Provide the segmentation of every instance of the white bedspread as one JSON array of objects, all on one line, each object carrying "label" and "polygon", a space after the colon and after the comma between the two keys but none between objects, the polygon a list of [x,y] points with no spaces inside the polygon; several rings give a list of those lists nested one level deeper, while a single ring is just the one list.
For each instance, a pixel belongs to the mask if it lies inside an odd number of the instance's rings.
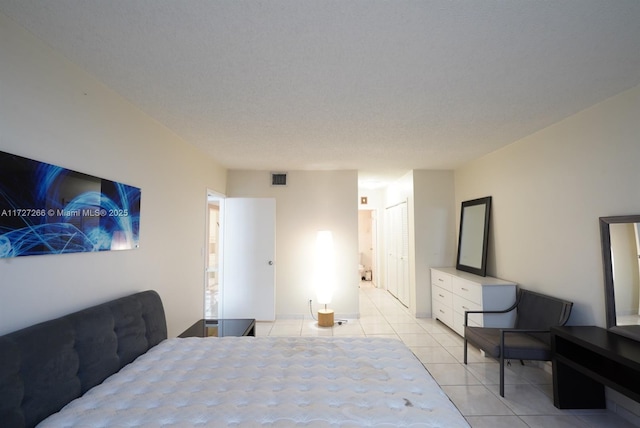
[{"label": "white bedspread", "polygon": [[381,426],[468,427],[466,421],[411,351],[398,340],[367,338],[327,338],[227,337],[221,338],[195,338],[166,340],[87,393],[41,423],[41,427],[120,427],[262,426],[350,427]]}]

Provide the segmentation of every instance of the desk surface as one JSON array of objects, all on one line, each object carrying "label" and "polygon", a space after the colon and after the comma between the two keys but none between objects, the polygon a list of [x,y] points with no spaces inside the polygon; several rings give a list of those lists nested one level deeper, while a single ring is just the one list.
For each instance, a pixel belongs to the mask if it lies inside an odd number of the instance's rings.
[{"label": "desk surface", "polygon": [[566,409],[605,408],[606,404],[604,386],[610,387],[636,401],[640,401],[640,342],[620,335],[599,327],[591,326],[567,326],[551,328],[554,404],[558,408]]},{"label": "desk surface", "polygon": [[201,319],[195,323],[181,334],[177,337],[183,338],[188,337],[213,337],[236,336],[255,336],[255,319]]},{"label": "desk surface", "polygon": [[603,328],[594,326],[566,326],[562,327],[553,327],[551,332],[577,343],[586,348],[600,353],[615,361],[622,362],[628,365],[635,366],[636,369],[640,370],[640,342],[623,336],[607,330]]}]

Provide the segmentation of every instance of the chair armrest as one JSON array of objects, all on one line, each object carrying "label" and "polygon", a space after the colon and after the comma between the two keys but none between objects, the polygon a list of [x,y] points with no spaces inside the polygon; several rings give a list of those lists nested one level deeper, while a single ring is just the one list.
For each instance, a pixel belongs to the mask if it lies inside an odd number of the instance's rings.
[{"label": "chair armrest", "polygon": [[467,326],[468,324],[468,314],[473,313],[501,313],[508,312],[508,310],[504,310],[486,311],[481,311],[478,310],[474,311],[465,311],[464,322],[464,326]]},{"label": "chair armrest", "polygon": [[465,311],[464,322],[464,326],[468,326],[468,314],[470,313],[474,313],[493,314],[506,313],[516,309],[516,308],[518,304],[518,299],[512,306],[506,309],[500,310],[481,310],[469,311]]}]

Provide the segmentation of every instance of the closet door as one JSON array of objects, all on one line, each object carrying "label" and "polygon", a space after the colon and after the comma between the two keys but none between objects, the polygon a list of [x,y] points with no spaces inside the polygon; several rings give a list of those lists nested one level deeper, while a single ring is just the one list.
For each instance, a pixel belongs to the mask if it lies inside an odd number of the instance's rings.
[{"label": "closet door", "polygon": [[408,220],[407,203],[404,202],[397,205],[387,208],[385,219],[386,223],[387,263],[387,289],[392,294],[406,306],[409,306],[410,297],[409,282],[409,252],[408,229]]},{"label": "closet door", "polygon": [[398,298],[404,305],[408,307],[410,302],[409,273],[409,246],[408,223],[407,203],[404,203],[398,206],[399,210],[399,215],[398,224],[399,228],[398,233],[398,288]]},{"label": "closet door", "polygon": [[395,217],[395,210],[391,207],[386,209],[385,216],[385,232],[386,262],[387,290],[393,295],[397,297],[398,290],[397,277],[397,257],[395,233],[394,227],[396,222]]}]

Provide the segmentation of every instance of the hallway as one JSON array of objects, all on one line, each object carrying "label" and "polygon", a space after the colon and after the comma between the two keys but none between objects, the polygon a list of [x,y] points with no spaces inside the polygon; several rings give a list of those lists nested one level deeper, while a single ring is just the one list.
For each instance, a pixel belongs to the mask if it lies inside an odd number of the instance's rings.
[{"label": "hallway", "polygon": [[473,348],[469,347],[469,365],[462,364],[463,346],[462,338],[439,322],[432,319],[417,319],[409,314],[406,308],[386,291],[373,287],[370,282],[360,282],[360,318],[329,328],[319,328],[313,319],[286,319],[257,323],[256,335],[261,336],[331,336],[386,337],[403,341],[414,353],[473,427],[543,428],[556,427],[631,427],[635,426],[609,410],[559,410],[553,406],[551,374],[532,362],[522,367],[518,361],[505,368],[505,398],[500,398],[498,390],[499,365],[494,359],[486,358]]}]

